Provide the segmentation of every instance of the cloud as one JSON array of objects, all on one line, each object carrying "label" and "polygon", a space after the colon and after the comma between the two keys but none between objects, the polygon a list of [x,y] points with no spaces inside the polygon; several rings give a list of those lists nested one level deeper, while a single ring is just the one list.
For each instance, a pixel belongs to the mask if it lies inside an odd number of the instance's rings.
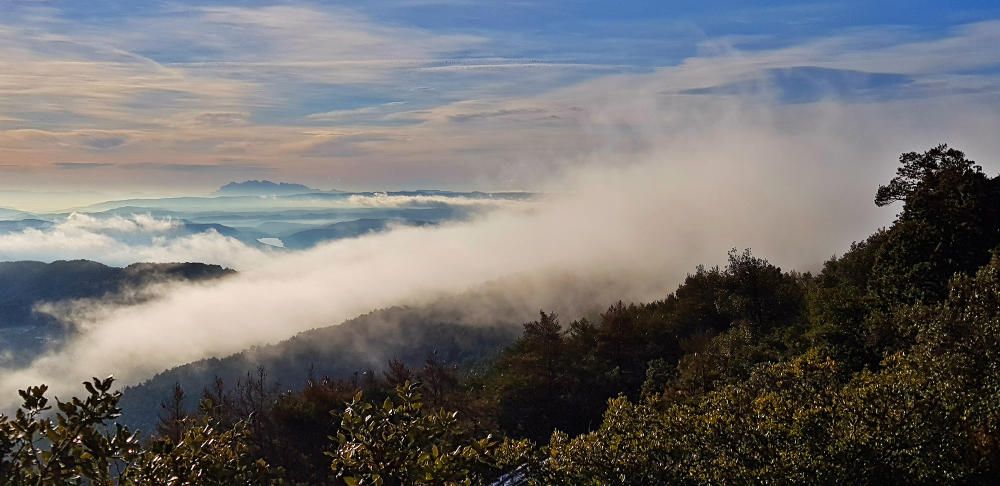
[{"label": "cloud", "polygon": [[300,154],[312,157],[356,157],[371,152],[372,145],[387,141],[398,141],[399,137],[390,135],[385,132],[339,133],[335,132],[310,132],[311,138],[288,148]]},{"label": "cloud", "polygon": [[417,66],[452,51],[463,49],[480,40],[470,35],[443,35],[413,28],[382,25],[353,10],[340,8],[283,5],[264,7],[219,6],[165,10],[144,15],[112,19],[113,31],[84,21],[66,22],[52,9],[0,23],[0,113],[17,113],[29,123],[50,122],[58,112],[60,125],[73,120],[86,120],[110,127],[134,126],[140,119],[153,128],[169,126],[186,117],[202,123],[245,124],[245,107],[281,104],[279,85],[289,84],[290,79],[319,81],[326,84],[371,82],[383,78],[401,68]]},{"label": "cloud", "polygon": [[215,263],[234,268],[243,268],[266,258],[266,252],[248,246],[233,238],[224,236],[213,230],[193,233],[182,231],[182,223],[169,219],[160,219],[145,215],[99,217],[74,213],[49,228],[27,228],[22,231],[0,234],[0,261],[19,261],[23,260],[48,261],[67,259],[89,259],[112,265],[122,266],[137,262],[182,262],[191,261]]},{"label": "cloud", "polygon": [[520,211],[529,211],[535,207],[535,201],[530,199],[495,197],[444,196],[424,195],[391,195],[384,193],[377,193],[373,195],[351,195],[343,203],[343,207],[376,208],[403,208],[440,206],[459,207],[467,207],[488,209],[505,208]]},{"label": "cloud", "polygon": [[199,124],[214,126],[245,126],[250,124],[251,113],[243,112],[222,112],[218,113],[203,113],[196,116],[195,121]]},{"label": "cloud", "polygon": [[70,170],[91,169],[110,167],[114,167],[116,165],[112,163],[88,162],[58,162],[53,165],[60,169]]},{"label": "cloud", "polygon": [[130,168],[140,170],[148,170],[174,172],[201,172],[231,174],[247,172],[256,173],[273,171],[273,167],[263,166],[253,162],[234,163],[220,164],[196,164],[174,163],[157,163],[137,165]]},{"label": "cloud", "polygon": [[100,218],[78,213],[72,213],[57,226],[61,229],[71,231],[77,231],[98,232],[104,234],[127,233],[163,233],[177,228],[181,224],[171,219],[158,219],[146,214],[135,214],[129,217],[115,216]]},{"label": "cloud", "polygon": [[357,123],[365,121],[380,121],[385,120],[388,115],[400,112],[408,103],[401,101],[396,101],[375,105],[352,109],[336,110],[308,115],[306,118],[310,120],[331,123],[346,122]]},{"label": "cloud", "polygon": [[627,65],[570,62],[553,62],[523,59],[476,59],[472,60],[456,59],[441,61],[436,65],[419,67],[419,71],[432,73],[463,72],[482,72],[515,71],[525,72],[545,70],[569,70],[600,71],[620,71],[627,68]]},{"label": "cloud", "polygon": [[55,148],[66,148],[76,150],[82,150],[107,151],[117,149],[129,143],[136,134],[136,132],[86,129],[63,131],[56,131],[32,129],[15,129],[6,131],[0,131],[0,142],[5,138],[17,143],[47,146]]},{"label": "cloud", "polygon": [[101,137],[87,137],[82,143],[85,147],[97,150],[108,150],[120,147],[128,142],[128,138],[120,136],[105,136]]},{"label": "cloud", "polygon": [[504,109],[493,111],[489,111],[474,113],[462,113],[449,116],[449,120],[456,122],[465,122],[491,118],[516,116],[525,115],[535,115],[547,113],[544,109],[536,108],[523,108],[521,109]]},{"label": "cloud", "polygon": [[[319,9],[292,5],[282,5],[257,8],[235,7],[206,7],[198,9],[194,19],[198,25],[190,26],[180,35],[171,38],[187,40],[224,50],[229,60],[262,63],[276,62],[286,67],[300,62],[302,67],[314,63],[322,68],[322,61],[343,62],[354,62],[377,69],[386,60],[391,67],[400,62],[422,62],[446,53],[459,50],[482,39],[468,35],[440,35],[417,29],[379,24],[353,10],[338,8]],[[216,34],[209,40],[202,33],[204,27],[214,27]],[[234,58],[233,52],[242,53]]]},{"label": "cloud", "polygon": [[[65,18],[55,6],[0,20],[0,114],[18,120],[0,128],[0,165],[10,166],[0,184],[8,186],[98,187],[111,181],[144,189],[208,190],[236,174],[253,173],[288,179],[318,179],[347,188],[400,188],[417,184],[528,190],[555,167],[603,144],[584,131],[618,90],[642,89],[647,101],[687,92],[716,99],[741,90],[803,104],[845,100],[868,104],[890,104],[905,96],[919,103],[930,98],[964,98],[963,104],[994,104],[1000,94],[999,55],[991,48],[1000,30],[997,20],[947,26],[932,32],[910,27],[863,27],[806,39],[756,35],[707,37],[703,32],[676,40],[685,48],[638,61],[628,56],[611,63],[594,42],[573,43],[555,50],[540,49],[537,39],[469,27],[460,34],[414,27],[378,8],[290,2],[271,6],[150,6],[100,22]],[[129,171],[53,171],[54,163],[67,160],[130,167]],[[649,140],[617,129],[616,150],[640,148]],[[169,166],[191,173],[182,183],[162,176]],[[652,44],[666,41],[645,23]]]}]

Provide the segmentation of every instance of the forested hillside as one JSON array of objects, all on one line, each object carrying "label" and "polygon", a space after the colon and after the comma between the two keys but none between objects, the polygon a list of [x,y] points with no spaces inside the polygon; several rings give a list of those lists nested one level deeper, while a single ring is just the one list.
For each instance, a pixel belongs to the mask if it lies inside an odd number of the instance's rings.
[{"label": "forested hillside", "polygon": [[173,263],[167,264],[139,263],[120,268],[86,260],[75,260],[47,263],[32,261],[0,262],[0,346],[4,351],[1,363],[27,363],[46,347],[57,343],[72,333],[71,329],[57,317],[38,308],[44,304],[56,304],[81,299],[102,299],[120,304],[133,304],[146,298],[139,290],[151,284],[178,280],[195,281],[219,278],[234,272],[221,266],[198,263]]},{"label": "forested hillside", "polygon": [[[244,386],[249,380],[257,379],[258,370],[263,370],[269,392],[301,390],[312,380],[324,377],[366,380],[392,358],[409,365],[421,364],[429,355],[452,366],[475,363],[493,356],[517,338],[519,332],[516,324],[507,322],[475,323],[453,309],[433,306],[419,309],[398,307],[373,312],[338,325],[307,331],[279,344],[257,347],[222,359],[214,358],[188,364],[163,372],[139,385],[126,388],[120,404],[124,411],[123,422],[143,430],[151,430],[157,423],[163,399],[171,395],[176,385],[195,393],[221,385],[227,387]],[[195,409],[199,397],[194,396],[185,402],[189,409]]]},{"label": "forested hillside", "polygon": [[0,297],[0,328],[4,327],[48,324],[53,322],[51,316],[34,312],[34,306],[39,303],[84,298],[99,298],[128,289],[135,289],[152,283],[173,280],[202,280],[226,275],[233,272],[220,266],[197,263],[177,263],[169,264],[137,263],[123,268],[107,266],[97,262],[84,260],[47,262],[30,261],[12,262],[0,262],[0,288],[4,289]]},{"label": "forested hillside", "polygon": [[817,274],[782,270],[749,250],[733,250],[724,268],[696,268],[672,294],[646,304],[613,303],[596,318],[569,319],[545,312],[523,326],[520,337],[489,360],[458,366],[432,354],[419,364],[391,359],[380,368],[345,379],[307,374],[303,390],[284,393],[268,384],[266,372],[234,384],[187,389],[180,385],[163,398],[157,429],[136,438],[125,428],[103,429],[118,418],[120,394],[107,379],[87,383],[84,398],[59,404],[56,420],[45,415],[44,387],[25,390],[23,410],[0,421],[0,476],[19,484],[87,477],[96,483],[175,484],[589,484],[833,483],[996,484],[1000,475],[1000,176],[989,175],[958,151],[941,145],[923,153],[902,154],[896,177],[878,189],[874,203],[900,211],[894,223],[827,261]]}]

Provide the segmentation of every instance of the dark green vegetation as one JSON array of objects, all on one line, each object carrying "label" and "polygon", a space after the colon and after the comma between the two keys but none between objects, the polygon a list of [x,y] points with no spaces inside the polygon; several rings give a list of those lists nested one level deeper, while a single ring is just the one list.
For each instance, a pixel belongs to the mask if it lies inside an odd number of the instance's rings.
[{"label": "dark green vegetation", "polygon": [[[0,476],[31,482],[85,476],[100,484],[120,473],[125,482],[225,484],[488,484],[501,478],[502,484],[905,483],[998,483],[1000,470],[1000,177],[989,177],[957,151],[941,146],[921,154],[903,154],[897,178],[879,189],[876,203],[903,202],[897,222],[827,262],[817,275],[786,272],[747,251],[733,251],[725,268],[699,268],[664,300],[640,305],[616,304],[597,316],[564,323],[548,312],[524,325],[522,335],[496,358],[475,366],[457,367],[432,356],[416,367],[392,360],[378,373],[362,373],[351,379],[310,378],[302,391],[279,393],[270,389],[263,372],[232,387],[208,387],[195,397],[179,386],[164,402],[155,438],[139,442],[123,430],[107,432],[96,425],[115,419],[118,396],[103,382],[87,384],[89,398],[60,407],[62,419],[56,423],[35,416],[43,389],[26,390],[24,411],[0,424]],[[197,411],[187,406],[200,398]],[[41,434],[49,441],[30,441]]]},{"label": "dark green vegetation", "polygon": [[232,272],[217,265],[209,265],[198,263],[159,264],[141,263],[122,268],[107,266],[96,262],[83,260],[46,263],[29,261],[15,262],[0,262],[0,288],[4,289],[0,297],[0,327],[49,324],[54,322],[50,316],[33,312],[36,303],[86,298],[100,298],[145,286],[151,283],[173,280],[201,280],[222,276]]},{"label": "dark green vegetation", "polygon": [[[266,370],[268,389],[300,390],[317,377],[340,377],[364,381],[391,358],[411,366],[420,364],[433,353],[437,360],[455,365],[471,364],[496,353],[519,336],[516,324],[503,322],[476,322],[465,314],[446,306],[437,305],[419,309],[397,307],[373,312],[338,325],[307,331],[279,344],[257,347],[222,359],[214,358],[195,362],[165,371],[139,385],[125,389],[121,404],[124,411],[123,422],[142,430],[150,430],[157,422],[163,397],[169,396],[176,385],[195,391],[216,387],[219,382],[231,387],[248,383],[248,372],[252,374],[260,367]],[[198,400],[190,400],[188,405],[193,406]]]}]

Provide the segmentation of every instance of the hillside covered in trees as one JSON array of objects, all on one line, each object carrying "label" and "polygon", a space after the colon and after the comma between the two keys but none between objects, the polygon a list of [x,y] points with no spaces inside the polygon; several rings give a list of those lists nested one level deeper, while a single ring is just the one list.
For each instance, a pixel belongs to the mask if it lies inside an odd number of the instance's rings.
[{"label": "hillside covered in trees", "polygon": [[93,379],[82,398],[57,403],[52,417],[44,385],[23,391],[24,407],[13,416],[0,418],[0,476],[12,484],[89,481],[93,484],[418,484],[521,484],[896,483],[997,483],[1000,470],[1000,177],[988,175],[960,152],[942,145],[923,153],[902,154],[896,177],[877,190],[876,205],[902,204],[896,222],[826,262],[817,274],[785,271],[748,250],[732,250],[725,268],[696,268],[673,293],[658,301],[640,304],[615,303],[597,316],[570,320],[545,312],[524,325],[520,337],[494,357],[458,366],[432,354],[420,365],[391,359],[383,367],[346,378],[309,376],[302,391],[280,392],[268,384],[266,370],[238,382],[193,390],[178,386],[163,399],[157,429],[138,435],[114,423],[121,412],[111,379]]},{"label": "hillside covered in trees", "polygon": [[0,327],[0,348],[4,349],[2,363],[24,363],[35,357],[48,346],[56,344],[74,332],[65,322],[61,322],[58,316],[45,312],[44,305],[59,306],[80,299],[111,301],[125,305],[138,303],[149,298],[141,290],[154,284],[176,281],[201,281],[224,277],[236,272],[220,266],[198,263],[138,263],[123,267],[115,267],[88,260],[60,261],[48,263],[33,261],[0,262]]}]

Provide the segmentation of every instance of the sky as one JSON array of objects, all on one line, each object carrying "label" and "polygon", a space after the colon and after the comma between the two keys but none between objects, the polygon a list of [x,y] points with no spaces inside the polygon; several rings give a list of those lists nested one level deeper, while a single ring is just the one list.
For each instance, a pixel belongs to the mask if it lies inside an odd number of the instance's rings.
[{"label": "sky", "polygon": [[[821,105],[904,114],[907,104],[960,106],[986,118],[1000,106],[1000,5],[993,1],[674,1],[490,0],[256,1],[0,0],[0,199],[26,191],[40,193],[200,193],[232,180],[267,179],[304,183],[324,189],[370,190],[415,188],[533,190],[545,177],[596,153],[629,154],[650,146],[648,125],[660,126],[675,113],[692,114],[691,103],[741,103],[775,111]],[[640,95],[643,104],[658,107],[654,114],[621,114]],[[892,145],[886,153],[919,148]]]}]

